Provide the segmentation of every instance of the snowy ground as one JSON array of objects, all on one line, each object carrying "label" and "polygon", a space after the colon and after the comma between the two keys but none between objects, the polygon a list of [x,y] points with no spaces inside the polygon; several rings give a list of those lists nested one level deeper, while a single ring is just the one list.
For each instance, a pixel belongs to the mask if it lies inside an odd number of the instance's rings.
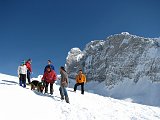
[{"label": "snowy ground", "polygon": [[[138,103],[140,104],[153,106],[160,107],[160,83],[155,83],[157,82],[152,83],[151,81],[144,77],[136,83],[133,82],[133,80],[129,80],[127,79],[122,82],[121,82],[117,85],[116,85],[111,89],[110,89],[106,87],[104,82],[99,83],[98,81],[90,82],[85,85],[85,90],[91,93],[97,94],[105,97],[109,97],[117,99],[123,100],[134,103]],[[71,81],[70,88],[73,88],[75,81],[73,80],[69,80]]]},{"label": "snowy ground", "polygon": [[[0,74],[0,119],[3,120],[12,120],[10,119],[17,120],[35,120],[52,120],[50,119],[59,120],[159,120],[160,118],[160,109],[159,107],[155,107],[144,105],[139,105],[141,104],[127,102],[123,100],[119,100],[108,97],[100,96],[100,95],[87,92],[83,95],[80,94],[80,91],[75,92],[77,93],[72,92],[74,88],[68,88],[68,92],[70,100],[70,104],[68,104],[64,101],[60,101],[59,89],[58,91],[59,86],[55,84],[54,87],[54,94],[53,96],[41,94],[35,91],[31,91],[30,89],[23,88],[18,85],[18,79],[19,78],[6,75]],[[92,92],[91,89],[90,92]]]}]

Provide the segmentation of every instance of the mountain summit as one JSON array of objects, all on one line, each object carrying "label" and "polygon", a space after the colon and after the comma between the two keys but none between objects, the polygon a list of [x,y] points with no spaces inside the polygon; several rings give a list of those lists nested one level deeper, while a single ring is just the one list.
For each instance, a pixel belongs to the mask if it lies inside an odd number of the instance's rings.
[{"label": "mountain summit", "polygon": [[73,48],[70,50],[66,59],[66,66],[68,73],[69,71],[70,78],[74,78],[78,69],[82,68],[86,74],[88,80],[101,81],[99,82],[105,81],[106,86],[110,87],[111,88],[115,85],[122,81],[127,80],[125,79],[130,80],[136,83],[140,80],[144,78],[153,82],[157,82],[160,81],[160,44],[159,46],[160,39],[158,38],[147,38],[141,37],[134,35],[132,35],[127,32],[122,32],[121,34],[117,34],[107,37],[106,40],[96,40],[92,41],[86,45],[86,47],[82,51],[78,48]]}]

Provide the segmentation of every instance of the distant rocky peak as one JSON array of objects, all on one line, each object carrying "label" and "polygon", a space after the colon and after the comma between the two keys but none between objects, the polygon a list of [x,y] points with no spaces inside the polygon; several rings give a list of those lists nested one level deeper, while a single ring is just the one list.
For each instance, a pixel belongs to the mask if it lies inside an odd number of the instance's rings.
[{"label": "distant rocky peak", "polygon": [[120,34],[125,35],[130,35],[129,32],[123,32]]},{"label": "distant rocky peak", "polygon": [[127,79],[131,80],[136,83],[137,82],[142,78],[145,77],[153,82],[158,81],[160,81],[160,47],[159,42],[160,44],[160,39],[158,38],[149,38],[141,37],[134,35],[130,34],[127,32],[121,32],[123,33],[119,34],[112,35],[106,38],[106,40],[96,40],[92,41],[87,44],[86,43],[85,49],[81,51],[79,48],[72,48],[69,53],[66,60],[66,64],[67,72],[69,73],[69,77],[75,78],[78,68],[82,68],[87,77],[87,80],[101,81],[105,81],[106,85],[109,86],[113,87],[114,85]]}]

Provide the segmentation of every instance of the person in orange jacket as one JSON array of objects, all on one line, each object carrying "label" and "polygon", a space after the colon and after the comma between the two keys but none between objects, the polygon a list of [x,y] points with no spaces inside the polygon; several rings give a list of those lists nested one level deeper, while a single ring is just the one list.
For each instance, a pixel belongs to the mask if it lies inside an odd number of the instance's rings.
[{"label": "person in orange jacket", "polygon": [[86,76],[83,74],[81,69],[80,68],[79,73],[76,77],[76,83],[74,87],[74,91],[75,91],[77,90],[77,86],[81,85],[81,94],[84,94],[84,85],[86,82]]}]

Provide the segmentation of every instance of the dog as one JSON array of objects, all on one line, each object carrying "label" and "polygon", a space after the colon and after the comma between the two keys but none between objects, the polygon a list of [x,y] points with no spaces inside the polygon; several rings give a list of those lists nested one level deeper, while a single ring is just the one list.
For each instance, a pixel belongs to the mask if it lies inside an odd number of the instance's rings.
[{"label": "dog", "polygon": [[31,83],[31,90],[35,90],[36,87],[37,89],[37,91],[43,93],[44,87],[44,86],[43,82],[39,82],[38,80],[33,80]]}]

